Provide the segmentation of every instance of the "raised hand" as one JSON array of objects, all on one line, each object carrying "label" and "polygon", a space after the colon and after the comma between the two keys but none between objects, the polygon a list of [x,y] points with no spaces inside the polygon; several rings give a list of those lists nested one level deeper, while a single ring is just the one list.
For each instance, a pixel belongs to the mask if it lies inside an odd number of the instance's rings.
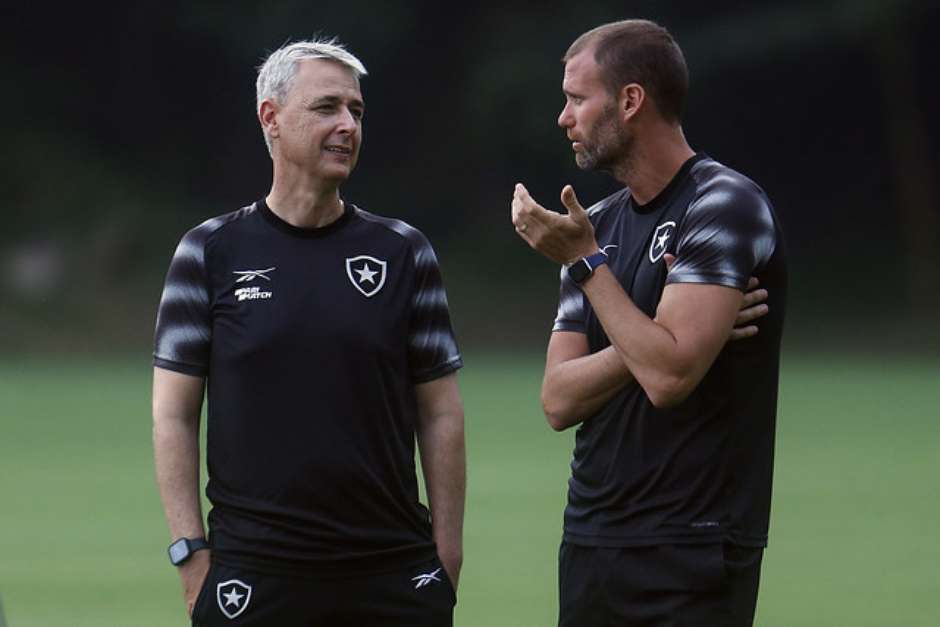
[{"label": "raised hand", "polygon": [[512,222],[518,235],[534,249],[559,264],[569,264],[598,250],[593,227],[589,220],[586,212],[579,202],[571,185],[566,185],[561,192],[561,201],[568,211],[567,216],[546,209],[535,201],[521,182],[515,186],[511,208]]}]

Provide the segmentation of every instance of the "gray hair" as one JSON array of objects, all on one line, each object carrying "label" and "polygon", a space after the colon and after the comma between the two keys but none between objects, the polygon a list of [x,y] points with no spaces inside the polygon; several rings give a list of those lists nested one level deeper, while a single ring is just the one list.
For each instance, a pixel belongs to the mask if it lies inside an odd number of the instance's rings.
[{"label": "gray hair", "polygon": [[[351,53],[334,37],[329,39],[316,39],[286,44],[269,55],[259,68],[256,84],[256,113],[260,113],[260,107],[263,100],[269,99],[279,103],[283,103],[289,91],[298,68],[298,62],[307,59],[327,59],[335,61],[348,68],[357,79],[367,74],[367,70],[361,61]],[[272,150],[272,140],[264,131],[264,138],[270,154]]]}]

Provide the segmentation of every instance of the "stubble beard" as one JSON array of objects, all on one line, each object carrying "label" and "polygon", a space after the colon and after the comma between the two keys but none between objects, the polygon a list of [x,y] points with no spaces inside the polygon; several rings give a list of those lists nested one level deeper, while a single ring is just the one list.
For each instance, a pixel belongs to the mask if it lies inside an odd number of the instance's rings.
[{"label": "stubble beard", "polygon": [[628,163],[632,147],[632,137],[622,129],[618,127],[615,116],[616,106],[608,106],[597,123],[589,141],[582,142],[582,150],[576,153],[576,164],[583,170],[594,170],[606,172],[613,172],[616,166]]}]

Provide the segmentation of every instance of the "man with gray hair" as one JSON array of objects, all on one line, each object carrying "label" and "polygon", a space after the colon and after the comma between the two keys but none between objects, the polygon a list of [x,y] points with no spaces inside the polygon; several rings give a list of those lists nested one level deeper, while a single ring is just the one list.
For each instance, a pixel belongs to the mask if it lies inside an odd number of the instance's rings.
[{"label": "man with gray hair", "polygon": [[[258,71],[257,113],[273,163],[273,184],[267,196],[237,211],[207,220],[184,236],[171,262],[159,308],[155,334],[153,407],[156,474],[171,535],[170,560],[178,567],[193,625],[314,625],[451,626],[461,561],[465,474],[463,412],[455,375],[462,363],[450,322],[446,297],[434,252],[422,233],[401,221],[371,214],[341,199],[339,188],[355,167],[361,142],[364,105],[358,79],[367,72],[362,63],[333,39],[292,43],[272,53]],[[198,432],[204,389],[207,396],[208,540],[200,505]],[[414,456],[417,439],[428,497],[427,509],[419,500]]]}]

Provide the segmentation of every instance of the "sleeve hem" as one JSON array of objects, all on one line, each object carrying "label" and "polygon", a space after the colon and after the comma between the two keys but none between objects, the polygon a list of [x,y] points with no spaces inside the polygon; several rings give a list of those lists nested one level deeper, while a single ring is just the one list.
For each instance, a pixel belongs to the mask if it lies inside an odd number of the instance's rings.
[{"label": "sleeve hem", "polygon": [[422,370],[413,374],[412,379],[412,383],[417,384],[426,383],[447,375],[463,367],[463,361],[461,355],[458,354],[445,362],[429,369]]},{"label": "sleeve hem", "polygon": [[189,364],[165,359],[159,357],[155,355],[153,359],[153,365],[160,368],[177,372],[188,375],[194,376],[205,377],[208,370],[205,366]]},{"label": "sleeve hem", "polygon": [[694,273],[670,273],[667,277],[665,285],[683,283],[708,284],[724,286],[739,290],[745,292],[748,280],[746,277],[742,282],[738,277],[724,274]]},{"label": "sleeve hem", "polygon": [[586,330],[583,323],[564,321],[557,321],[552,328],[552,332],[563,331],[575,332],[585,334]]}]

